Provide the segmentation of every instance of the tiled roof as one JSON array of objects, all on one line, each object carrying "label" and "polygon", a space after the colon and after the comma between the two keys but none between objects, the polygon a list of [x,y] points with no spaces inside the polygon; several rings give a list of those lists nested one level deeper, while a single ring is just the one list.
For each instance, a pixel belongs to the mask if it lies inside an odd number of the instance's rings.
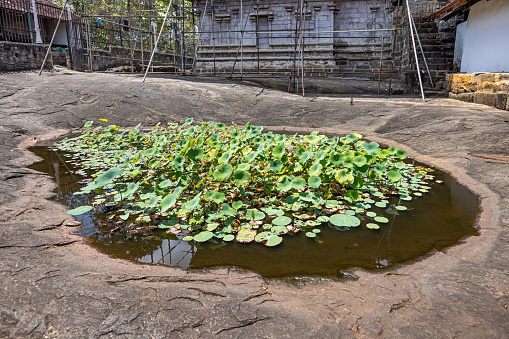
[{"label": "tiled roof", "polygon": [[[36,4],[37,12],[38,16],[55,19],[59,19],[58,18],[62,9],[62,7],[48,0],[35,0]],[[27,0],[0,0],[0,8],[4,8],[16,11],[27,13],[27,7],[26,9]],[[62,21],[67,21],[67,15],[65,12],[62,16]],[[32,4],[30,0],[28,2],[30,6],[30,13],[32,13]]]}]

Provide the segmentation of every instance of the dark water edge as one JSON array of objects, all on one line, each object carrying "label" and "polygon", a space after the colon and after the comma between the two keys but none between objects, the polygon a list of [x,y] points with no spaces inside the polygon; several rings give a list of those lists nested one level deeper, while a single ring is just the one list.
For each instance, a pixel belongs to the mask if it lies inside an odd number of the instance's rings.
[{"label": "dark water edge", "polygon": [[[90,244],[102,252],[114,257],[152,264],[176,265],[186,269],[198,269],[233,266],[256,271],[266,278],[286,278],[299,279],[303,277],[328,278],[344,278],[344,271],[353,268],[360,268],[376,271],[396,265],[414,261],[434,251],[439,251],[459,243],[468,236],[477,235],[474,225],[477,212],[477,197],[447,174],[437,170],[433,175],[444,183],[428,182],[432,189],[421,197],[416,197],[410,202],[403,202],[409,209],[389,218],[389,224],[382,224],[379,230],[368,230],[363,224],[348,231],[336,231],[323,224],[318,238],[310,239],[302,231],[295,235],[285,235],[284,240],[280,245],[270,248],[258,243],[242,244],[238,243],[210,242],[197,245],[180,240],[181,236],[176,236],[159,229],[149,236],[112,234],[109,228],[102,227],[106,218],[105,214],[95,210],[76,218],[83,223],[79,233],[88,239]],[[53,177],[58,185],[52,200],[73,208],[90,203],[93,199],[85,195],[72,195],[82,187],[78,182],[84,177],[72,173],[74,167],[65,163],[65,152],[48,150],[52,142],[47,141],[45,146],[38,145],[28,149],[45,160],[31,164],[29,168],[46,173]]]}]

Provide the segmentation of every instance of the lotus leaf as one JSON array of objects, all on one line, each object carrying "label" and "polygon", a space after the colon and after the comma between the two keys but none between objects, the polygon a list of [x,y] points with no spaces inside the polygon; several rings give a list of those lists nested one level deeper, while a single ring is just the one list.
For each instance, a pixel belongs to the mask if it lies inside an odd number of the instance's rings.
[{"label": "lotus leaf", "polygon": [[338,226],[351,227],[355,227],[360,225],[360,221],[357,217],[343,214],[335,214],[330,217],[330,221],[333,225]]},{"label": "lotus leaf", "polygon": [[178,224],[179,223],[178,221],[174,219],[170,219],[160,223],[158,226],[158,227],[162,229],[171,228]]},{"label": "lotus leaf", "polygon": [[316,144],[322,139],[318,136],[314,135],[307,135],[303,137],[303,141],[310,144]]},{"label": "lotus leaf", "polygon": [[387,218],[380,216],[378,216],[374,218],[375,221],[381,223],[388,223],[389,220]]},{"label": "lotus leaf", "polygon": [[365,165],[367,161],[366,157],[360,155],[352,158],[352,162],[358,167],[361,167]]},{"label": "lotus leaf", "polygon": [[67,214],[75,216],[84,214],[92,210],[93,210],[93,208],[92,206],[84,205],[73,209],[69,210],[66,212]]},{"label": "lotus leaf", "polygon": [[269,162],[269,168],[273,173],[277,173],[281,172],[282,169],[284,164],[283,164],[281,160],[275,160]]},{"label": "lotus leaf", "polygon": [[248,209],[246,212],[245,218],[248,220],[254,220],[254,221],[258,220],[262,220],[265,218],[265,214],[262,212],[256,209]]},{"label": "lotus leaf", "polygon": [[257,233],[256,234],[256,230],[251,229],[243,228],[238,233],[236,237],[237,241],[242,243],[246,243],[250,242],[254,240]]},{"label": "lotus leaf", "polygon": [[224,181],[228,179],[232,173],[233,169],[232,165],[228,164],[221,164],[223,165],[218,165],[215,170],[212,174],[214,178],[218,181]]},{"label": "lotus leaf", "polygon": [[191,211],[193,210],[199,205],[200,201],[201,192],[200,192],[192,199],[185,204],[185,209],[189,211]]},{"label": "lotus leaf", "polygon": [[296,190],[299,190],[305,187],[306,185],[306,180],[302,178],[296,177],[296,178],[292,180],[291,185],[292,183],[292,188]]},{"label": "lotus leaf", "polygon": [[368,227],[366,228],[371,229],[378,229],[380,228],[379,225],[378,225],[374,223],[369,223],[365,225]]},{"label": "lotus leaf", "polygon": [[375,142],[370,142],[372,143],[364,143],[362,146],[362,147],[368,154],[372,155],[377,154],[380,150],[379,144]]},{"label": "lotus leaf", "polygon": [[241,208],[243,205],[242,201],[235,201],[232,203],[232,207],[237,210]]},{"label": "lotus leaf", "polygon": [[192,148],[188,150],[187,155],[192,161],[200,161],[204,156],[204,150],[201,148]]},{"label": "lotus leaf", "polygon": [[321,174],[323,166],[317,161],[318,162],[313,163],[313,164],[309,169],[309,175],[312,176],[318,176]]},{"label": "lotus leaf", "polygon": [[229,235],[225,235],[222,239],[224,240],[222,241],[227,241],[227,242],[231,241],[235,239],[235,236],[231,234],[227,234]]},{"label": "lotus leaf", "polygon": [[320,187],[321,183],[321,181],[320,177],[316,176],[310,176],[308,179],[308,185],[313,188],[317,188]]},{"label": "lotus leaf", "polygon": [[201,231],[201,232],[193,237],[193,240],[197,242],[205,242],[211,239],[214,235],[212,232],[208,231]]},{"label": "lotus leaf", "polygon": [[222,206],[222,211],[224,215],[229,216],[235,216],[236,212],[236,210],[234,208],[230,207],[230,205],[226,203],[223,203]]},{"label": "lotus leaf", "polygon": [[292,219],[288,217],[284,216],[278,216],[271,222],[275,225],[281,226],[285,226],[291,223],[292,221]]},{"label": "lotus leaf", "polygon": [[275,158],[280,159],[284,155],[285,151],[285,146],[283,145],[277,145],[279,146],[275,146],[272,150],[272,154]]},{"label": "lotus leaf", "polygon": [[282,241],[282,237],[276,235],[272,235],[267,238],[267,241],[265,245],[271,247],[279,245]]},{"label": "lotus leaf", "polygon": [[250,174],[246,171],[240,170],[235,170],[233,173],[234,180],[235,184],[239,185],[240,186],[244,185],[250,182],[251,178]]},{"label": "lotus leaf", "polygon": [[165,196],[160,202],[159,206],[161,210],[161,212],[164,212],[174,206],[181,193],[184,188],[185,187],[178,186],[172,193]]},{"label": "lotus leaf", "polygon": [[278,216],[282,216],[284,215],[284,211],[280,210],[281,209],[276,209],[268,207],[266,208],[262,208],[262,209],[267,215],[271,216],[275,215]]},{"label": "lotus leaf", "polygon": [[285,192],[291,189],[292,187],[292,181],[288,176],[284,176],[276,185],[277,189],[282,192]]},{"label": "lotus leaf", "polygon": [[118,167],[113,167],[108,170],[97,177],[94,181],[95,187],[97,188],[101,188],[112,181],[119,175],[122,173],[122,169]]},{"label": "lotus leaf", "polygon": [[407,152],[404,151],[400,149],[398,149],[395,154],[397,158],[401,159],[402,160],[407,158],[408,156]]}]

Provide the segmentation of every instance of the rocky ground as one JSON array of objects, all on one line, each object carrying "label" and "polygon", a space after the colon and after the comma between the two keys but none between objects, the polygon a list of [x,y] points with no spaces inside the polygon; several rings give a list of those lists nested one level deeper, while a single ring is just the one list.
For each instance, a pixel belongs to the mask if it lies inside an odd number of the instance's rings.
[{"label": "rocky ground", "polygon": [[[89,74],[62,71],[45,73],[39,78],[34,72],[0,74],[0,337],[15,338],[124,338],[193,338],[198,337],[301,338],[378,337],[430,338],[502,338],[509,337],[508,296],[509,232],[509,112],[447,99],[436,99],[423,103],[418,98],[392,97],[370,97],[298,96],[262,87],[218,80],[168,77],[150,78],[143,84],[139,76],[108,74]],[[211,120],[242,124],[248,122],[281,128],[316,129],[338,132],[359,132],[374,140],[394,144],[406,150],[414,157],[446,170],[480,196],[479,236],[470,237],[463,243],[413,263],[376,274],[359,270],[351,271],[360,279],[314,283],[301,288],[265,281],[255,273],[226,269],[192,272],[171,267],[143,265],[108,257],[92,248],[67,225],[71,220],[64,207],[45,199],[54,186],[50,178],[23,167],[36,159],[25,148],[39,140],[78,128],[87,120],[106,118],[112,123],[124,126],[183,120],[192,116],[196,122]]]}]

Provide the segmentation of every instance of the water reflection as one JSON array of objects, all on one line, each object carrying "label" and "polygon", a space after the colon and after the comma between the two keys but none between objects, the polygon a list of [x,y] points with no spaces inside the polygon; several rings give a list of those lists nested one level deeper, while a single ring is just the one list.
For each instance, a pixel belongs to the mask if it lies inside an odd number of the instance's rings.
[{"label": "water reflection", "polygon": [[[389,223],[381,226],[380,230],[370,230],[362,225],[350,231],[340,232],[323,225],[319,238],[311,239],[306,237],[303,232],[292,236],[286,236],[282,244],[274,248],[269,248],[256,243],[244,244],[213,242],[197,245],[181,241],[179,237],[169,234],[162,230],[156,231],[152,236],[126,236],[118,234],[111,234],[105,214],[99,210],[77,217],[84,224],[79,233],[89,238],[92,245],[104,252],[116,257],[156,264],[177,265],[183,268],[202,268],[218,266],[235,266],[256,270],[264,276],[270,278],[306,276],[336,277],[341,275],[344,270],[353,267],[359,267],[376,270],[413,260],[434,250],[439,250],[457,243],[466,236],[476,234],[473,224],[476,213],[477,202],[476,197],[449,177],[441,173],[436,174],[445,184],[430,184],[433,190],[410,203],[403,202],[410,209],[397,215],[389,216]],[[43,158],[44,161],[30,165],[33,169],[50,174],[58,184],[53,199],[72,208],[85,204],[91,204],[92,198],[85,195],[72,195],[82,186],[77,182],[83,178],[71,172],[76,169],[64,162],[64,153],[51,151],[44,147],[38,146],[30,150]],[[381,209],[377,213],[385,212]]]}]

